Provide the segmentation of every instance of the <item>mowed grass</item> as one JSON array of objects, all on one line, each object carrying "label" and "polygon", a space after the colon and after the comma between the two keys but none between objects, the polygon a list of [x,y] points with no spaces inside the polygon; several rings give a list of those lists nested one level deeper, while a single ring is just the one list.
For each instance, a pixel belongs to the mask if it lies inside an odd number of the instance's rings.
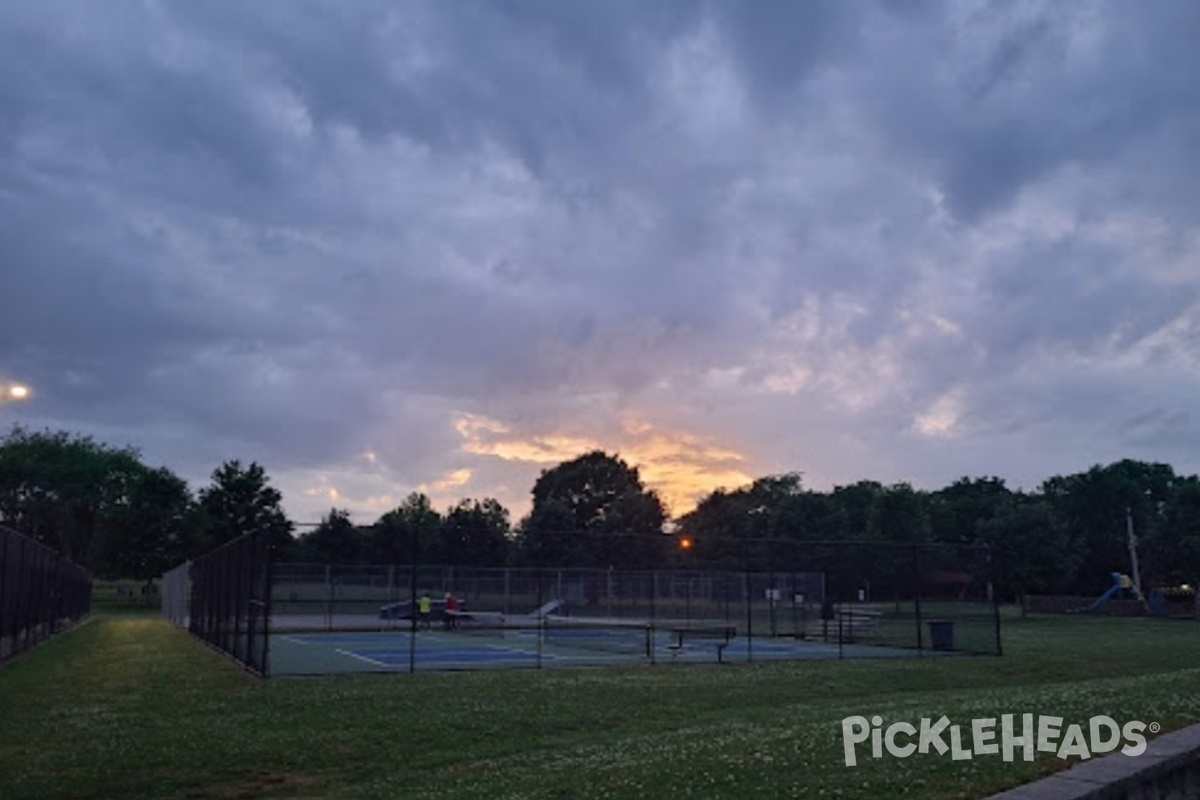
[{"label": "mowed grass", "polygon": [[844,766],[840,721],[848,715],[880,715],[888,722],[946,715],[967,729],[972,718],[1026,713],[1056,715],[1081,724],[1096,713],[1175,728],[1200,720],[1200,623],[1041,617],[1007,622],[1004,656],[861,662],[812,662],[392,675],[261,681],[154,616],[104,614],[0,668],[0,798],[489,798],[977,798],[1067,765],[1049,753],[1030,764],[981,755],[965,762],[934,754],[876,760],[860,745],[858,767]]}]

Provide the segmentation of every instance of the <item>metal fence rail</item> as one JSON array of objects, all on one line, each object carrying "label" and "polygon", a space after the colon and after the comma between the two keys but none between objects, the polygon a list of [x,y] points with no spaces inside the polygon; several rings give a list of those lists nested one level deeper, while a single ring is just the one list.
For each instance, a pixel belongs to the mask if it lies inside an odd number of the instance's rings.
[{"label": "metal fence rail", "polygon": [[[270,610],[271,558],[268,536],[262,534],[248,534],[226,544],[192,562],[190,570],[191,591],[187,611],[188,628],[191,633],[245,666],[249,671],[266,676],[268,669],[268,623]],[[175,582],[184,576],[176,575]]]},{"label": "metal fence rail", "polygon": [[79,620],[90,612],[92,586],[90,577],[85,570],[49,548],[8,528],[0,526],[0,662],[7,660],[31,648],[67,625]]}]

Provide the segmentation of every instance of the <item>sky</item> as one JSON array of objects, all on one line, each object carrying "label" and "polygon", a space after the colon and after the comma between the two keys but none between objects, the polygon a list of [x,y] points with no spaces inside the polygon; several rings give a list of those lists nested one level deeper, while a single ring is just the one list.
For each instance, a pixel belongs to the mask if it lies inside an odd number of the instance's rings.
[{"label": "sky", "polygon": [[1192,0],[1033,2],[635,0],[138,2],[0,3],[0,381],[28,385],[28,398],[0,398],[0,427],[64,430],[139,450],[147,464],[168,467],[198,491],[225,460],[263,464],[293,521],[315,521],[335,506],[368,524],[418,490],[443,509],[463,498],[496,497],[520,518],[540,472],[596,448],[626,459],[679,515],[710,491],[789,471],[818,491],[866,479],[936,490],[963,476],[999,476],[1016,489],[1127,457],[1169,463],[1183,475],[1200,471],[1200,55],[1200,5]]}]

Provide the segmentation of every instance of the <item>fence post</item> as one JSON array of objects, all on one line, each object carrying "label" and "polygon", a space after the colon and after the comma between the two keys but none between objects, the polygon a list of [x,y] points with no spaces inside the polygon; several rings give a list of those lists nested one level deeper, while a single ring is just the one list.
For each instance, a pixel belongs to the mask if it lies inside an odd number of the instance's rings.
[{"label": "fence post", "polygon": [[10,538],[8,530],[0,529],[0,662],[6,659],[11,652],[15,652],[15,641],[11,650],[8,645],[8,640],[11,632],[15,640],[15,627],[11,623],[11,610],[12,604],[9,599],[13,597],[12,578],[16,573],[15,560],[10,561],[8,556]]},{"label": "fence post", "polygon": [[657,571],[651,569],[650,574],[650,628],[648,632],[647,647],[649,659],[651,664],[655,664],[655,649],[654,645],[655,641],[656,621],[656,599],[658,586],[657,575]]},{"label": "fence post", "polygon": [[747,635],[747,662],[750,663],[753,659],[753,611],[751,577],[749,561],[747,557],[744,574],[744,593],[746,605]]},{"label": "fence post", "polygon": [[418,565],[420,545],[418,529],[414,527],[411,533],[410,564],[410,602],[409,613],[411,622],[410,629],[409,654],[409,670],[410,674],[415,672],[416,660],[416,644],[418,625],[418,611],[417,607],[418,597]]},{"label": "fence post", "polygon": [[505,567],[503,574],[503,602],[502,607],[503,613],[506,617],[511,614],[511,567]]},{"label": "fence post", "polygon": [[922,624],[920,559],[918,545],[912,544],[912,572],[914,603],[914,619],[916,627],[918,653],[923,654],[923,635]]},{"label": "fence post", "polygon": [[264,592],[265,598],[263,628],[263,673],[266,677],[270,672],[270,645],[271,619],[273,608],[274,567],[274,544],[268,541],[265,547],[264,586]]},{"label": "fence post", "polygon": [[996,590],[996,578],[997,566],[990,545],[985,545],[989,570],[988,580],[992,603],[995,631],[996,655],[999,656],[1003,654],[1001,636],[1001,626],[999,594]]}]

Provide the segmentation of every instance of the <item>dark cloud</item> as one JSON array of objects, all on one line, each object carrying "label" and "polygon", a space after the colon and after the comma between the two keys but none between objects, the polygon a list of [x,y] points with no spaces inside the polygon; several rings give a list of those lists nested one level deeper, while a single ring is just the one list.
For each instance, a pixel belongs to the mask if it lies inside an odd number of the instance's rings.
[{"label": "dark cloud", "polygon": [[[521,503],[542,453],[599,445],[667,454],[708,441],[723,477],[795,468],[832,483],[869,477],[937,483],[969,470],[1029,477],[1123,456],[1122,448],[1197,468],[1180,443],[1196,438],[1189,406],[1200,361],[1196,141],[1200,125],[1195,3],[1047,3],[630,3],[219,3],[70,8],[13,2],[0,11],[0,370],[37,386],[35,403],[3,407],[5,417],[92,432],[135,445],[195,480],[225,458],[262,459],[307,516],[338,498],[369,515],[421,485],[470,495],[494,489]],[[462,419],[491,431],[504,453],[470,450]]]},{"label": "dark cloud", "polygon": [[853,49],[862,7],[830,0],[804,3],[778,3],[764,2],[736,3],[714,2],[708,7],[720,31],[732,44],[735,57],[753,90],[774,99],[789,95],[814,71],[830,61],[845,57],[847,49]]},{"label": "dark cloud", "polygon": [[[947,196],[949,206],[959,218],[969,222],[1011,203],[1024,187],[1070,165],[1105,171],[1115,162],[1138,157],[1139,150],[1169,131],[1196,130],[1197,87],[1186,76],[1200,67],[1200,61],[1185,32],[1196,28],[1196,5],[1171,2],[1146,15],[1117,3],[1046,4],[1042,7],[993,2],[963,20],[944,24],[935,34],[913,30],[913,47],[882,55],[889,68],[871,70],[869,80],[877,89],[875,109],[890,141],[931,165]],[[1162,188],[1157,185],[1138,199],[1152,204]],[[1158,163],[1186,155],[1175,150]]]}]

